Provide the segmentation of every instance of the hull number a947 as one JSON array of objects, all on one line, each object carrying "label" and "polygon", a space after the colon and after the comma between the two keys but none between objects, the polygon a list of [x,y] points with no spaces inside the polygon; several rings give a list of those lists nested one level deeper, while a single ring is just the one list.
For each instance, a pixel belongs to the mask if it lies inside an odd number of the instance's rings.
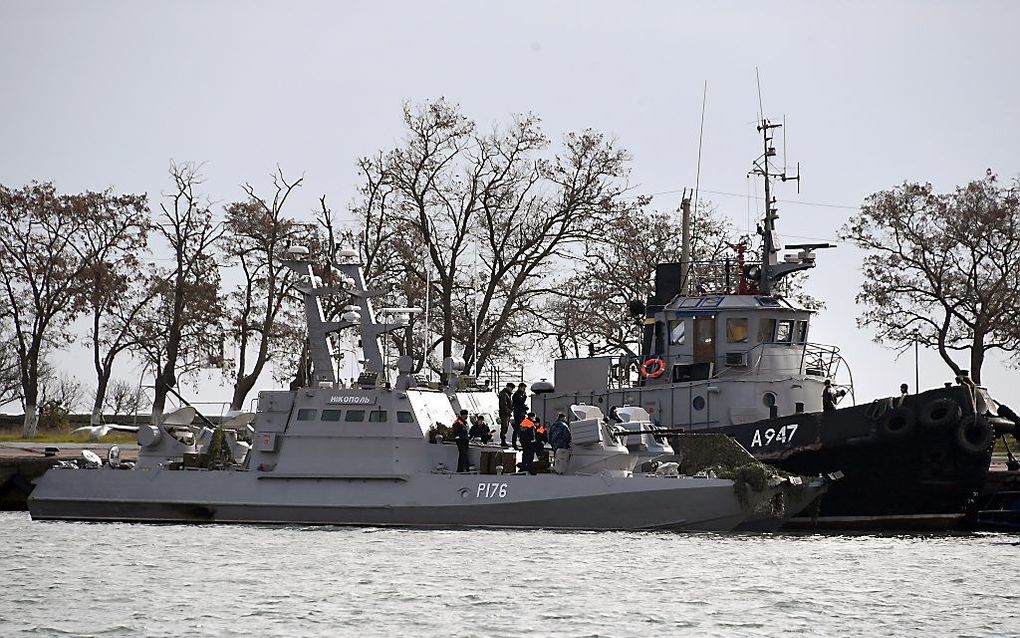
[{"label": "hull number a947", "polygon": [[751,447],[765,447],[775,443],[790,444],[798,428],[798,424],[792,423],[776,428],[756,429],[751,442]]},{"label": "hull number a947", "polygon": [[507,483],[493,483],[479,483],[476,494],[476,498],[505,498],[507,494]]}]

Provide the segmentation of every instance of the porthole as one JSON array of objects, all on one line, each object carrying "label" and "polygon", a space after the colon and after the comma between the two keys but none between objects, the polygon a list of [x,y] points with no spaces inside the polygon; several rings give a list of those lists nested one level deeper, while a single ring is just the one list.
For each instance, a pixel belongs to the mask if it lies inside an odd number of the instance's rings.
[{"label": "porthole", "polygon": [[762,401],[765,406],[770,408],[776,405],[777,397],[776,393],[770,392],[765,392],[762,397]]},{"label": "porthole", "polygon": [[700,411],[705,408],[706,402],[705,398],[699,395],[692,398],[692,407],[696,410]]}]

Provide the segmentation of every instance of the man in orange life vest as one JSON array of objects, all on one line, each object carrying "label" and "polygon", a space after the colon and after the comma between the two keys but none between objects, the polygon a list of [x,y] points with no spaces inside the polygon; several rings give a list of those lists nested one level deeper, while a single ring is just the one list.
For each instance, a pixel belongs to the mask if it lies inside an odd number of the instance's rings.
[{"label": "man in orange life vest", "polygon": [[534,474],[533,465],[536,448],[536,425],[533,419],[535,416],[533,412],[529,412],[524,419],[520,420],[520,439],[523,449],[523,457],[521,465],[521,469],[530,474]]},{"label": "man in orange life vest", "polygon": [[468,452],[469,430],[466,422],[469,414],[467,410],[461,410],[459,416],[455,421],[452,428],[453,434],[458,450],[458,463],[457,472],[467,472],[470,468],[468,460]]}]

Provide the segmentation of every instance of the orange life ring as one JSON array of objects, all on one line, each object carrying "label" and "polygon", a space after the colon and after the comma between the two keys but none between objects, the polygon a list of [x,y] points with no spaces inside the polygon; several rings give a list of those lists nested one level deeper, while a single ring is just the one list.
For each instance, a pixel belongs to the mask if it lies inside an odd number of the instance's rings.
[{"label": "orange life ring", "polygon": [[[665,372],[666,366],[664,361],[661,358],[647,359],[641,366],[639,370],[642,377],[654,379],[659,377]],[[654,369],[651,368],[654,364]]]}]

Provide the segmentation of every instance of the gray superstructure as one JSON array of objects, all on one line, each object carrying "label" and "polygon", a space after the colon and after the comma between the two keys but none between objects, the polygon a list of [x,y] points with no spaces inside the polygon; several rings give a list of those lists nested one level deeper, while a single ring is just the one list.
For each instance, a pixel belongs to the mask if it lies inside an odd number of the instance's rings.
[{"label": "gray superstructure", "polygon": [[[211,428],[196,428],[192,443],[158,424],[140,428],[138,463],[131,469],[92,462],[89,469],[52,468],[39,481],[28,503],[35,519],[222,522],[587,529],[670,529],[731,530],[753,514],[753,506],[738,497],[731,480],[634,473],[635,465],[652,457],[632,454],[614,435],[601,413],[590,406],[574,406],[574,452],[565,474],[515,474],[516,456],[492,445],[471,445],[471,463],[485,473],[455,473],[458,452],[453,445],[429,442],[429,429],[437,423],[448,425],[454,420],[454,407],[477,401],[476,408],[488,406],[496,396],[453,391],[453,402],[444,390],[431,387],[412,374],[408,359],[397,361],[398,375],[390,381],[378,337],[401,325],[399,319],[378,323],[359,263],[337,264],[353,301],[339,322],[324,321],[319,297],[340,292],[320,287],[310,261],[300,259],[286,263],[302,276],[312,365],[311,385],[296,391],[261,391],[252,428],[250,449],[231,437],[221,437]],[[342,329],[359,328],[364,352],[364,373],[351,385],[337,382],[329,335]],[[390,317],[413,309],[390,309]]]}]

